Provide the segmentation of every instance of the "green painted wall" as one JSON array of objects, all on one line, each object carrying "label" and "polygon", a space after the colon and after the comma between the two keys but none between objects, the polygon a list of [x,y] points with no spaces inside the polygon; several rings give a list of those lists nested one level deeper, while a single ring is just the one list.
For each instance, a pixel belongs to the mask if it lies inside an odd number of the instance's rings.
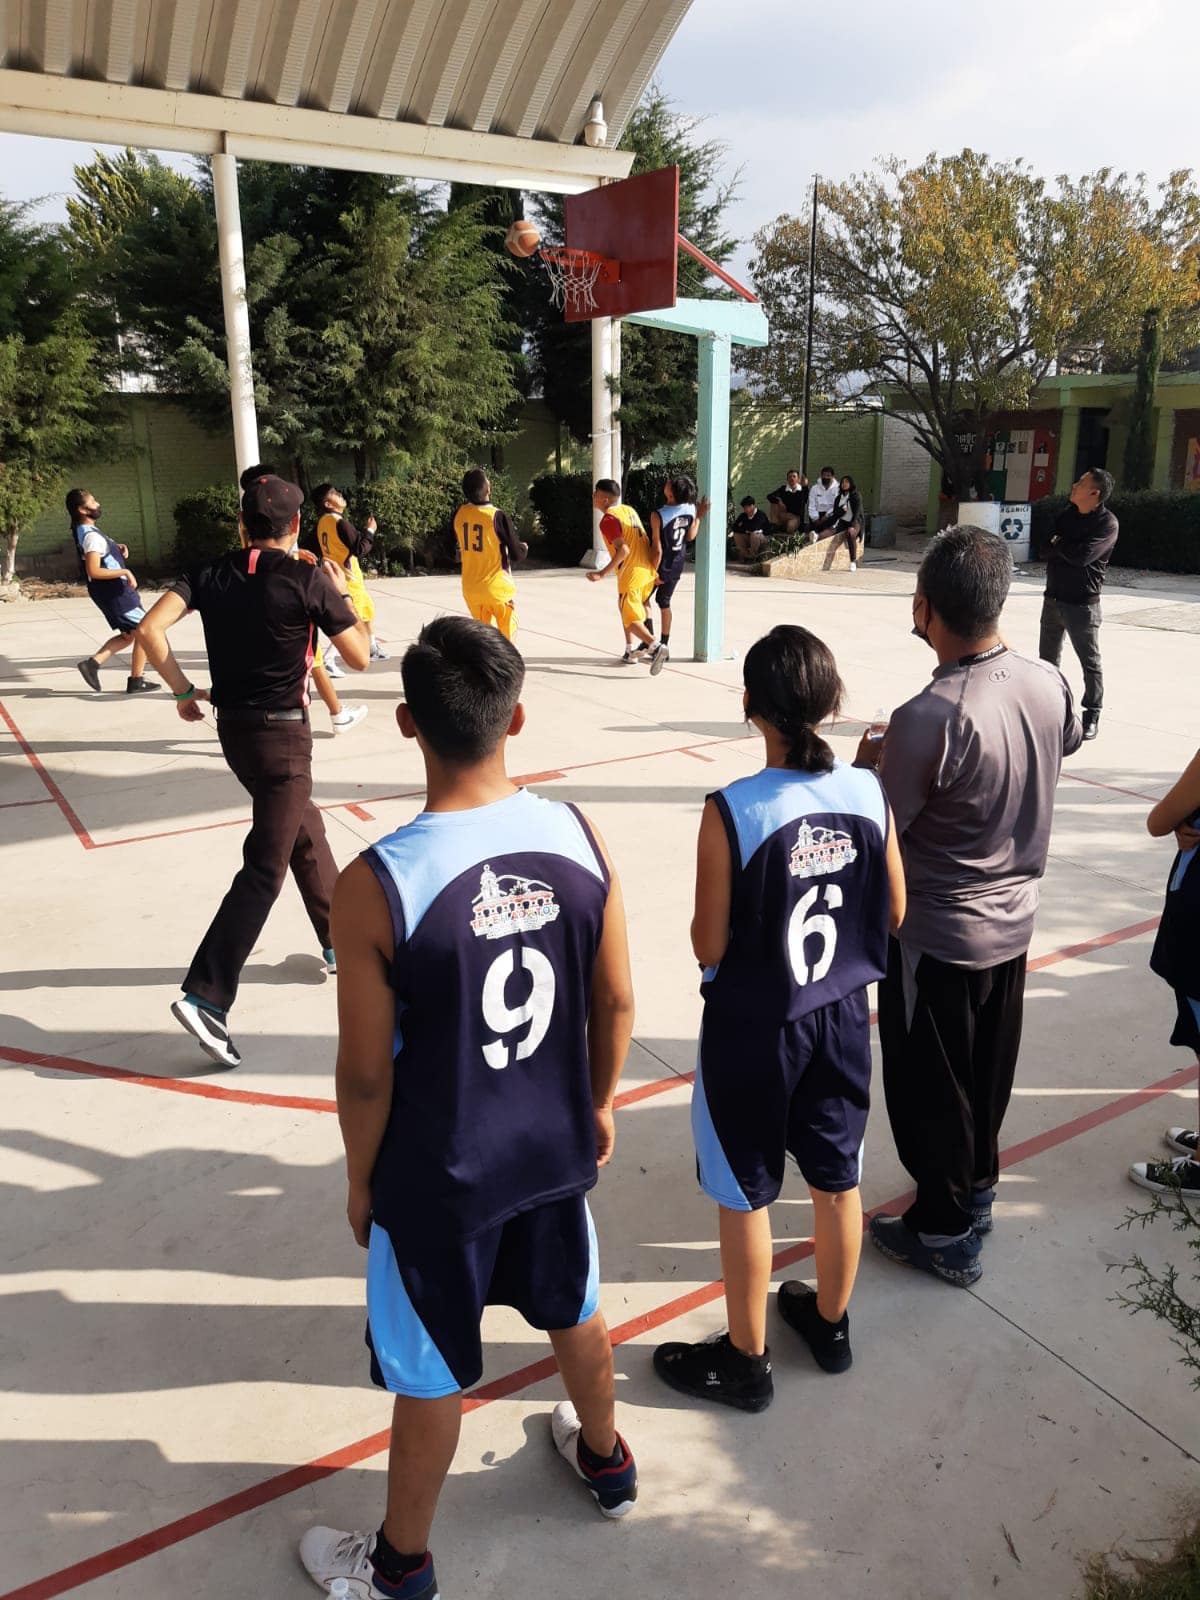
[{"label": "green painted wall", "polygon": [[[760,500],[784,481],[789,468],[801,465],[803,431],[799,412],[794,408],[735,398],[731,421],[730,490],[735,505],[746,493],[753,493]],[[847,473],[855,479],[867,511],[878,510],[880,464],[882,457],[883,413],[819,412],[812,415],[809,455],[809,476],[814,480],[823,464],[831,463],[839,476]]]}]

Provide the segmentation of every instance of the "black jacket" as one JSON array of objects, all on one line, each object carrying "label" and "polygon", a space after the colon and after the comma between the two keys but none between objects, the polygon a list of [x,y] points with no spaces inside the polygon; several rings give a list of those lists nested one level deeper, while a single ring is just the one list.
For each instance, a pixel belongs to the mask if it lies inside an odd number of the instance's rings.
[{"label": "black jacket", "polygon": [[785,483],[768,495],[768,503],[782,502],[789,515],[804,517],[808,498],[808,489],[806,485],[793,490]]},{"label": "black jacket", "polygon": [[1054,539],[1048,551],[1046,596],[1070,604],[1092,604],[1099,601],[1108,563],[1118,538],[1119,524],[1114,514],[1105,506],[1085,515],[1071,503],[1056,518]]}]

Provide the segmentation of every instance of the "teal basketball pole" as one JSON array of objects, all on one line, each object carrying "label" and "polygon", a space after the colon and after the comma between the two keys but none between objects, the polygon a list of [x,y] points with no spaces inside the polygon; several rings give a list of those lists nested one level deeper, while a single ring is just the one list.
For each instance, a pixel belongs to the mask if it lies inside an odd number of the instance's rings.
[{"label": "teal basketball pole", "polygon": [[680,299],[673,308],[626,315],[628,322],[692,335],[699,340],[699,386],[697,440],[697,475],[699,492],[708,496],[712,507],[697,539],[694,617],[695,659],[702,662],[724,659],[726,515],[729,496],[730,393],[733,345],[764,348],[770,334],[765,314],[757,302]]}]

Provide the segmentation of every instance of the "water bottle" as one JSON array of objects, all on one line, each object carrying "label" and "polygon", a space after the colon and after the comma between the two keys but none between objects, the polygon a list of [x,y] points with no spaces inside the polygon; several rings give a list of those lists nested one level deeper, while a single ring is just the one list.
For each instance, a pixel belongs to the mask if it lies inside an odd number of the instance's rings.
[{"label": "water bottle", "polygon": [[885,708],[879,706],[876,711],[871,723],[868,727],[866,737],[873,742],[881,740],[885,737],[889,723],[889,716]]},{"label": "water bottle", "polygon": [[331,1597],[342,1597],[342,1600],[347,1600],[350,1594],[349,1581],[344,1577],[336,1577],[331,1581],[328,1592]]}]

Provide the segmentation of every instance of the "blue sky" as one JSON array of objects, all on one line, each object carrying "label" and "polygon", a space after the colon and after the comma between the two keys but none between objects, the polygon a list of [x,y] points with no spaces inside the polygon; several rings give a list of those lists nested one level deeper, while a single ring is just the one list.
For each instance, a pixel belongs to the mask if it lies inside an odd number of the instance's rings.
[{"label": "blue sky", "polygon": [[[1080,173],[1104,165],[1145,172],[1157,182],[1175,167],[1200,166],[1200,129],[1189,77],[1195,38],[1194,0],[1008,0],[998,8],[952,6],[949,0],[856,0],[855,5],[821,6],[798,0],[696,0],[661,65],[660,81],[688,109],[709,117],[709,130],[730,146],[730,166],[742,172],[734,225],[746,236],[781,212],[802,209],[813,171],[838,179],[891,152],[909,160],[970,145],[996,156],[1023,156],[1041,173]],[[91,146],[0,134],[0,194],[17,201],[46,197],[45,214],[60,214],[74,164],[89,158]]]}]

